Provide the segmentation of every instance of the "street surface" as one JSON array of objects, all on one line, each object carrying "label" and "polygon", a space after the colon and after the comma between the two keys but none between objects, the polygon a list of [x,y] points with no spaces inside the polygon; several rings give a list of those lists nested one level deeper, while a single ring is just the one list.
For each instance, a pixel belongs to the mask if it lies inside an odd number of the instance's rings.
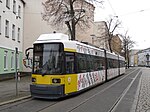
[{"label": "street surface", "polygon": [[150,77],[149,72],[150,74],[150,69],[148,68],[136,68],[136,67],[127,70],[126,74],[120,76],[101,85],[87,91],[81,94],[61,100],[56,100],[56,101],[37,99],[30,98],[0,106],[0,112],[150,112],[149,110],[150,106]]},{"label": "street surface", "polygon": [[[0,103],[4,101],[8,101],[13,99],[16,98],[16,82],[15,79],[10,80],[2,81],[0,83]],[[18,84],[18,95],[17,97],[26,96],[30,94],[29,85],[31,82],[31,76],[25,76],[27,77],[22,77],[18,82],[17,86]]]}]

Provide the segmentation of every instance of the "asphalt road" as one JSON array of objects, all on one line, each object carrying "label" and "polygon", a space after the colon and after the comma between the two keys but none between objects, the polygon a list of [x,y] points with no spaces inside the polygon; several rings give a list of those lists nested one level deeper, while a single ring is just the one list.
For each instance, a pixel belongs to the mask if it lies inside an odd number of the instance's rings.
[{"label": "asphalt road", "polygon": [[127,112],[131,111],[134,101],[135,96],[139,82],[142,73],[140,69],[140,68],[129,69],[125,74],[114,79],[108,82],[89,90],[81,94],[58,101],[54,101],[37,99],[32,99],[32,98],[5,105],[1,106],[0,107],[0,112]]}]

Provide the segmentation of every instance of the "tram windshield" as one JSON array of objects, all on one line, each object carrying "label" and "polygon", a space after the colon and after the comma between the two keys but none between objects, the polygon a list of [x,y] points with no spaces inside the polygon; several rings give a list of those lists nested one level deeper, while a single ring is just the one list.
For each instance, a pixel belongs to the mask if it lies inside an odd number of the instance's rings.
[{"label": "tram windshield", "polygon": [[54,44],[48,43],[50,44],[36,44],[34,45],[33,64],[33,73],[36,74],[48,75],[51,74],[62,74],[63,72],[63,58],[64,60],[63,55],[63,44],[57,43],[52,43]]}]

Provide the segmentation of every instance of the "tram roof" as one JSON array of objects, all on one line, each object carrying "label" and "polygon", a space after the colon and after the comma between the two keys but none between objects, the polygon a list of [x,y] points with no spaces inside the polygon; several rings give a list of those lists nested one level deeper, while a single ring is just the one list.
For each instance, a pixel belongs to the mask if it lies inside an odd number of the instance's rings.
[{"label": "tram roof", "polygon": [[[69,36],[62,33],[52,33],[50,34],[44,34],[40,35],[38,39],[34,42],[34,44],[43,43],[59,42],[63,43],[65,48],[67,48],[76,49],[77,51],[78,47],[84,47],[86,48],[95,50],[99,52],[103,52],[105,50],[91,45],[90,45],[77,41],[73,40],[69,40]],[[107,51],[106,50],[107,54],[107,57],[110,58],[116,59],[118,58],[117,54],[111,53]],[[101,54],[101,56],[104,56],[104,54]],[[121,58],[121,56],[118,57]]]},{"label": "tram roof", "polygon": [[69,40],[69,36],[62,33],[52,33],[48,34],[41,34],[39,37],[34,43],[45,43],[50,42],[56,40]]},{"label": "tram roof", "polygon": [[41,43],[57,42],[61,42],[67,47],[72,47],[72,48],[76,46],[76,45],[80,45],[91,48],[103,51],[103,50],[94,46],[89,45],[78,41],[73,40],[69,40],[69,36],[62,33],[53,33],[49,34],[41,34],[38,39],[34,42],[34,44]]}]

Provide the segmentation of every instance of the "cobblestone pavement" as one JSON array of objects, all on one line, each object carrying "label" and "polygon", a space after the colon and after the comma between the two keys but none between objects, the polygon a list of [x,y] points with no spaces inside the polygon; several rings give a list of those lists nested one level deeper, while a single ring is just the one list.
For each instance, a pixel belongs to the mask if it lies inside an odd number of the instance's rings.
[{"label": "cobblestone pavement", "polygon": [[137,91],[137,95],[136,95],[137,97],[135,99],[135,112],[150,112],[150,68],[144,68],[143,67],[142,72],[141,78],[139,84],[139,89]]}]

